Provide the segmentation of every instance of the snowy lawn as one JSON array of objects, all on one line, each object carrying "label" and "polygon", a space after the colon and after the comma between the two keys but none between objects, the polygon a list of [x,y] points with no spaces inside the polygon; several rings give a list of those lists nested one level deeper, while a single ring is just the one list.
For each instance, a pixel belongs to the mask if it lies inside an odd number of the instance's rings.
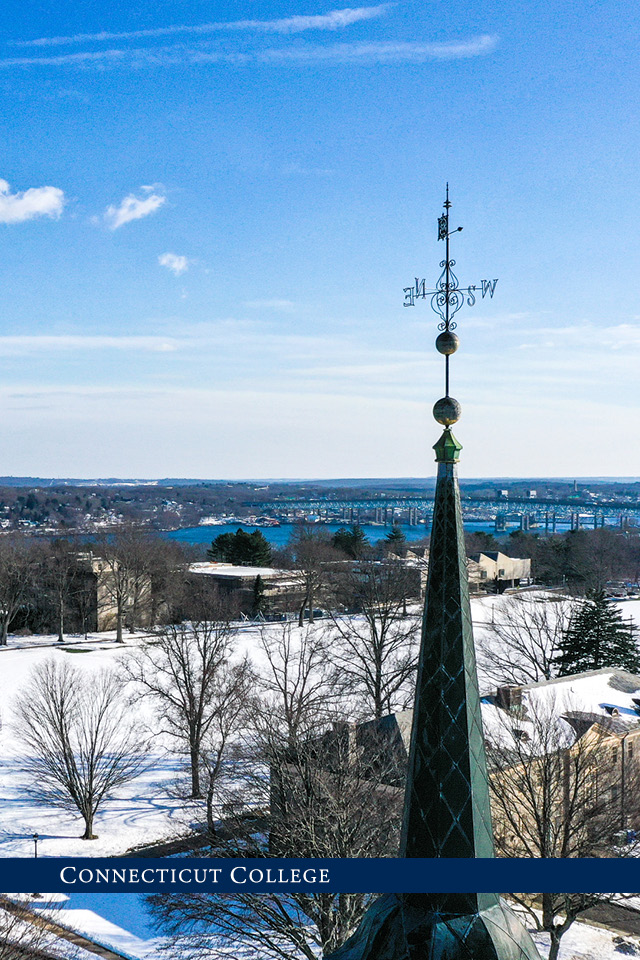
[{"label": "snowy lawn", "polygon": [[[181,759],[167,751],[163,743],[154,742],[155,753],[147,770],[104,802],[97,814],[94,831],[99,839],[91,841],[80,840],[84,827],[80,816],[54,807],[37,805],[25,792],[25,779],[21,769],[22,746],[13,726],[13,703],[16,693],[27,683],[33,667],[51,657],[71,662],[89,673],[114,668],[118,660],[127,650],[127,645],[118,645],[107,635],[101,634],[98,641],[85,645],[85,653],[69,652],[80,648],[76,641],[48,648],[37,642],[19,649],[3,649],[0,653],[0,696],[2,728],[0,732],[0,857],[30,857],[34,854],[33,833],[39,833],[38,856],[118,856],[133,846],[184,834],[195,820],[201,819],[200,806],[175,795],[176,776],[181,772]],[[141,740],[146,740],[151,719],[147,704],[139,703],[131,707],[131,723],[139,725]]]},{"label": "snowy lawn", "polygon": [[[83,637],[73,637],[63,644],[56,643],[56,637],[10,637],[8,646],[0,649],[0,857],[32,857],[34,852],[33,833],[39,834],[38,856],[120,856],[133,847],[183,836],[205,819],[203,803],[186,800],[176,789],[178,777],[184,782],[185,760],[170,750],[170,743],[157,733],[157,721],[148,700],[139,700],[131,704],[128,715],[134,729],[139,728],[141,742],[147,741],[151,732],[154,754],[149,759],[148,769],[116,792],[112,798],[104,800],[96,816],[93,830],[99,839],[88,841],[80,839],[84,829],[81,815],[48,805],[36,804],[26,791],[26,780],[21,768],[23,748],[14,726],[15,696],[28,684],[33,668],[52,658],[72,665],[89,674],[117,668],[119,660],[147,640],[148,634],[125,635],[123,645],[115,643],[115,631],[91,635],[86,643]],[[250,655],[259,670],[264,664],[259,647],[260,627],[252,624],[238,624],[236,656]],[[282,625],[273,623],[266,628],[279,633]],[[291,627],[295,636],[300,632],[297,627]],[[317,629],[325,629],[325,624],[320,622]]]},{"label": "snowy lawn", "polygon": [[[72,637],[64,644],[58,644],[55,637],[9,637],[9,646],[0,650],[0,851],[2,857],[28,857],[33,855],[32,835],[37,832],[41,838],[38,853],[43,856],[117,856],[136,846],[183,835],[189,831],[190,826],[204,820],[203,807],[176,794],[176,778],[184,772],[183,760],[169,750],[169,746],[157,733],[152,740],[154,753],[149,769],[105,801],[98,812],[94,827],[98,840],[82,841],[83,824],[79,815],[48,806],[37,805],[25,793],[25,780],[21,768],[22,747],[13,726],[13,704],[16,694],[25,686],[34,667],[50,658],[71,663],[88,674],[104,669],[115,669],[120,658],[145,640],[147,634],[125,635],[125,645],[116,645],[114,631],[82,637]],[[606,675],[580,682],[574,690],[571,679],[552,686],[549,692],[558,702],[579,700],[581,709],[602,713],[601,703],[610,702],[632,709],[632,692],[610,689]],[[248,655],[258,670],[266,669],[264,652],[260,648],[260,627],[253,624],[238,624],[237,656]],[[493,610],[505,601],[502,597],[472,599],[472,612],[476,636],[490,628]],[[155,725],[148,701],[137,701],[128,709],[131,722],[144,742]],[[626,617],[633,617],[640,627],[640,601],[622,601],[618,605]],[[276,637],[282,629],[282,624],[270,624],[263,628]],[[486,704],[483,709],[486,723],[490,724],[495,709]],[[328,631],[332,629],[328,620],[319,620],[313,629]],[[302,632],[296,625],[290,625],[292,640]]]},{"label": "snowy lawn", "polygon": [[[640,956],[640,944],[636,938],[618,935],[583,922],[575,922],[562,939],[559,956],[559,960],[622,960],[626,956]],[[532,933],[533,938],[543,958],[547,958],[549,951],[549,935],[540,933]],[[625,945],[629,945],[631,950],[625,949]]]}]

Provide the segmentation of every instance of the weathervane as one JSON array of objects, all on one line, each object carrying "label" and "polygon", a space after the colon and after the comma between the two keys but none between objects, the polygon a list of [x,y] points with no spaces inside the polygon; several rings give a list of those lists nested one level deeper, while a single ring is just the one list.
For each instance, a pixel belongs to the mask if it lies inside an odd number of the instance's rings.
[{"label": "weathervane", "polygon": [[[449,395],[447,366],[447,395],[434,406],[434,416],[445,428],[434,447],[438,463],[420,651],[417,671],[399,858],[426,863],[439,859],[466,862],[475,858],[488,860],[495,857],[489,798],[489,787],[469,594],[464,533],[457,469],[461,446],[450,430],[461,414],[458,402]],[[526,929],[498,894],[487,892],[414,892],[383,893],[368,909],[356,932],[328,960],[542,960]],[[436,347],[447,359],[458,348],[452,318],[465,301],[474,302],[474,286],[460,291],[449,257],[448,190],[444,213],[439,219],[438,234],[447,244],[444,272],[435,291],[426,292],[426,281],[417,281],[410,298],[432,296],[432,306],[441,319]],[[497,280],[482,282],[492,295]],[[384,719],[399,722],[398,715]]]},{"label": "weathervane", "polygon": [[[464,288],[459,287],[458,279],[453,271],[456,261],[450,258],[450,237],[464,228],[460,227],[449,231],[449,210],[451,206],[447,182],[443,214],[438,219],[438,240],[445,240],[446,247],[445,260],[440,262],[442,272],[437,282],[435,290],[427,290],[425,279],[415,279],[415,286],[404,288],[405,297],[403,306],[407,307],[414,306],[417,299],[430,299],[432,309],[442,319],[437,328],[441,331],[436,340],[436,349],[445,356],[445,397],[437,403],[433,413],[436,419],[447,426],[459,419],[460,411],[459,404],[449,396],[449,357],[458,349],[459,339],[453,331],[457,325],[453,318],[466,301],[469,306],[473,306],[476,301],[477,285],[470,285]],[[498,279],[479,281],[482,299],[488,294],[492,298]],[[446,408],[441,411],[443,415],[450,413],[446,418],[447,423],[437,415],[436,410],[442,403]]]}]

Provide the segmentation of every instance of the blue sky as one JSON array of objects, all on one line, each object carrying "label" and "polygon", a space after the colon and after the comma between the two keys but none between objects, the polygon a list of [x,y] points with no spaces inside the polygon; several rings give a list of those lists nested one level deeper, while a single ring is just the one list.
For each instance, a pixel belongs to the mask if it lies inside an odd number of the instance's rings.
[{"label": "blue sky", "polygon": [[431,475],[437,428],[429,411],[442,392],[442,361],[432,348],[437,321],[425,301],[403,310],[401,290],[419,276],[436,281],[443,252],[435,233],[447,179],[451,185],[458,276],[464,284],[498,276],[496,296],[458,314],[461,347],[452,364],[452,391],[464,407],[456,433],[463,445],[463,475],[639,475],[640,272],[638,162],[639,24],[622,2],[401,2],[350,6],[316,2],[69,2],[56,3],[4,3],[0,51],[0,439],[3,474],[61,476],[337,477]]}]

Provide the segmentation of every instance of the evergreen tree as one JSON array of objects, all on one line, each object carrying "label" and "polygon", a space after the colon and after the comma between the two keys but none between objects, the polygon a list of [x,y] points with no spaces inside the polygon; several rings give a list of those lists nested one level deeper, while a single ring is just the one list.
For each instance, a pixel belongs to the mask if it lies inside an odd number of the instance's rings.
[{"label": "evergreen tree", "polygon": [[369,546],[369,542],[361,526],[356,523],[350,528],[341,527],[334,535],[332,539],[332,545],[352,559],[361,559],[363,555],[365,548]]},{"label": "evergreen tree", "polygon": [[403,555],[406,544],[406,537],[400,526],[398,524],[394,523],[391,530],[386,534],[384,544],[387,550],[389,550],[398,555]]},{"label": "evergreen tree", "polygon": [[[496,539],[492,534],[480,530],[469,533],[465,531],[465,540],[467,556],[483,552],[494,552],[502,550],[504,553],[504,548]],[[528,556],[529,554],[517,553],[516,556]]]},{"label": "evergreen tree", "polygon": [[625,621],[617,608],[608,602],[604,590],[596,590],[587,592],[587,598],[573,618],[561,642],[561,652],[556,661],[561,676],[579,673],[585,671],[613,667],[619,667],[636,673],[640,673],[640,656],[637,645],[635,628]]},{"label": "evergreen tree", "polygon": [[262,533],[258,529],[250,534],[246,532],[240,527],[235,533],[225,533],[216,537],[207,553],[207,558],[244,566],[269,566],[272,560],[271,547]]}]

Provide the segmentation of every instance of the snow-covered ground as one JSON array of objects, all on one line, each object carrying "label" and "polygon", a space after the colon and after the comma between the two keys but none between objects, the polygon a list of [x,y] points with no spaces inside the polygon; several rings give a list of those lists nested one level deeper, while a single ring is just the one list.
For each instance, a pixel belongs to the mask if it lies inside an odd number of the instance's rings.
[{"label": "snow-covered ground", "polygon": [[[160,955],[161,947],[167,942],[165,938],[157,936],[146,910],[143,897],[135,894],[87,894],[81,895],[47,894],[34,901],[29,895],[7,894],[11,899],[22,901],[37,914],[42,914],[62,932],[39,933],[40,928],[29,923],[26,919],[17,922],[0,907],[0,937],[6,935],[7,939],[45,948],[61,960],[95,960],[96,953],[90,949],[91,944],[109,948],[132,960],[149,960]],[[85,946],[66,939],[64,932],[78,933],[89,941]],[[3,921],[6,916],[9,924]]]},{"label": "snow-covered ground", "polygon": [[[501,620],[508,615],[509,606],[515,603],[522,604],[544,604],[545,608],[544,617],[548,618],[549,627],[554,628],[561,612],[565,614],[582,601],[563,597],[545,590],[524,590],[514,595],[506,594],[481,597],[474,597],[471,601],[471,615],[473,619],[473,630],[477,650],[481,650],[484,645],[490,645],[496,642],[496,636],[493,627],[494,622],[500,627]],[[612,601],[611,606],[618,610],[625,621],[631,622],[640,633],[640,599]],[[496,683],[483,672],[482,655],[478,659],[478,676],[481,693],[491,689],[495,690]],[[535,626],[530,627],[535,631]],[[515,619],[517,623],[517,613]]]},{"label": "snow-covered ground", "polygon": [[[615,671],[603,669],[598,671],[525,685],[523,696],[525,712],[518,726],[534,737],[531,721],[535,717],[544,727],[546,717],[557,716],[559,731],[563,730],[567,743],[573,742],[575,736],[568,725],[560,720],[561,716],[570,712],[582,712],[605,718],[611,716],[611,711],[617,711],[620,720],[632,726],[637,726],[638,717],[636,700],[640,699],[640,684],[620,680]],[[506,595],[472,599],[472,611],[474,634],[478,656],[478,673],[481,693],[495,692],[497,682],[483,671],[482,649],[501,643],[493,628],[494,621],[499,626],[509,603],[543,607],[550,626],[554,629],[561,611],[566,615],[572,603],[558,602],[559,596],[542,591],[521,592],[515,599]],[[513,725],[513,718],[491,703],[483,702],[482,709],[485,734],[493,739],[504,739]],[[627,621],[632,621],[640,630],[640,600],[617,601],[613,604]]]},{"label": "snow-covered ground", "polygon": [[[177,795],[175,784],[182,767],[181,761],[157,735],[154,739],[155,756],[150,768],[103,803],[93,827],[98,840],[86,841],[79,839],[84,827],[79,816],[53,807],[35,805],[25,794],[25,782],[21,767],[22,746],[13,726],[13,703],[15,696],[25,686],[34,667],[50,658],[69,662],[88,674],[104,669],[115,669],[120,658],[144,641],[145,634],[125,635],[125,645],[116,644],[114,632],[71,638],[64,644],[58,644],[55,637],[10,637],[9,646],[0,650],[0,857],[27,857],[33,855],[33,834],[38,833],[40,838],[38,854],[42,856],[118,856],[134,846],[183,835],[194,822],[203,821],[201,806]],[[580,709],[603,713],[602,703],[613,703],[632,709],[632,692],[610,689],[606,675],[575,683],[570,679],[550,686],[556,700],[575,705]],[[248,654],[258,669],[264,669],[264,654],[260,647],[260,626],[244,623],[238,626],[237,655]],[[493,596],[472,600],[472,612],[477,641],[487,630],[506,598]],[[130,707],[130,721],[144,740],[153,722],[149,703],[139,700]],[[640,625],[640,601],[622,601],[618,605],[626,618],[631,617]],[[312,629],[331,630],[329,622],[320,620]],[[283,627],[275,623],[265,629],[278,633]],[[293,639],[301,632],[296,625],[290,625]],[[485,718],[493,708],[485,707]]]},{"label": "snow-covered ground", "polygon": [[[155,732],[158,726],[148,701],[140,699],[130,705],[128,716],[134,729],[139,729],[141,741],[147,741],[150,731],[155,752],[146,771],[116,792],[112,798],[104,800],[93,824],[98,840],[82,841],[83,822],[77,813],[37,804],[27,796],[21,762],[24,750],[15,728],[14,699],[28,682],[35,667],[52,658],[60,662],[69,662],[87,674],[116,669],[119,661],[147,639],[147,634],[124,635],[125,644],[115,643],[115,632],[105,632],[84,638],[73,637],[61,645],[54,637],[10,637],[8,646],[0,649],[0,857],[30,857],[34,854],[33,833],[39,834],[38,856],[119,856],[133,847],[186,835],[194,824],[204,820],[203,803],[185,800],[176,788],[178,778],[184,778],[185,761],[170,750],[170,744]],[[264,654],[260,647],[260,625],[239,623],[236,647],[236,657],[249,656],[259,670],[264,668]],[[301,631],[296,625],[290,625],[294,641]],[[282,631],[282,624],[266,626],[275,633]],[[316,629],[326,630],[326,622],[320,621]]]},{"label": "snow-covered ground", "polygon": [[[83,934],[95,943],[112,948],[132,958],[141,958],[145,960],[158,956],[159,949],[164,941],[159,937],[142,938],[118,925],[124,921],[119,919],[119,923],[114,923],[99,913],[89,909],[81,909],[70,907],[56,911],[56,922],[70,929]],[[131,896],[126,894],[119,894],[120,897]],[[102,914],[109,912],[103,909]],[[115,916],[118,911],[113,911]]]},{"label": "snow-covered ground", "polygon": [[[624,948],[625,943],[635,951],[632,955],[638,956],[640,952],[640,944],[636,938],[630,937],[621,937],[609,931],[595,927],[587,923],[575,922],[562,939],[559,956],[559,960],[621,960],[625,956],[629,956],[631,951]],[[549,951],[549,934],[532,933],[533,938],[543,958],[547,958]]]},{"label": "snow-covered ground", "polygon": [[[510,594],[473,597],[471,603],[474,632],[478,640],[477,633],[490,624],[495,617],[499,616],[499,611],[509,599]],[[617,609],[625,620],[632,620],[636,628],[640,629],[640,598],[612,601],[611,605]],[[541,589],[522,591],[515,595],[522,599],[558,599],[558,595]]]},{"label": "snow-covered ground", "polygon": [[[102,945],[116,949],[134,960],[148,960],[161,956],[161,948],[168,942],[149,925],[140,922],[139,913],[144,911],[143,897],[136,894],[82,894],[81,901],[84,905],[79,907],[75,905],[73,896],[62,909],[56,911],[56,921]],[[640,941],[635,937],[623,936],[578,920],[562,938],[559,960],[621,960],[626,956],[640,956]],[[96,954],[70,947],[65,953],[65,944],[59,944],[60,955],[75,960],[86,960]],[[530,931],[543,959],[548,957],[550,937],[546,934]],[[252,956],[249,949],[246,960]]]},{"label": "snow-covered ground", "polygon": [[[39,834],[38,856],[112,856],[121,854],[133,846],[184,834],[192,822],[200,817],[199,808],[176,795],[175,784],[182,762],[155,738],[154,745],[157,750],[149,768],[137,778],[119,790],[113,798],[105,800],[96,818],[94,831],[98,836],[97,841],[80,840],[83,828],[80,816],[53,807],[36,805],[25,796],[25,779],[21,769],[22,745],[13,727],[13,698],[26,684],[34,667],[50,658],[71,662],[87,673],[116,668],[117,662],[140,638],[127,638],[127,643],[120,646],[110,634],[99,634],[97,640],[81,645],[75,640],[48,648],[38,637],[30,644],[23,637],[15,646],[0,650],[0,703],[2,727],[0,731],[0,857],[28,857],[34,854],[33,833]],[[146,703],[137,703],[131,707],[131,722],[139,726],[141,740],[146,738],[152,718]],[[69,652],[80,649],[87,651],[82,653]]]},{"label": "snow-covered ground", "polygon": [[[6,650],[27,649],[32,649],[36,647],[61,647],[56,634],[42,634],[14,635],[10,634],[7,639],[7,646],[0,648],[0,654]],[[100,632],[90,632],[86,634],[65,634],[65,645],[81,648],[106,646],[114,642],[116,637],[116,630]],[[133,640],[138,640],[149,635],[145,632],[138,632],[131,634],[126,630],[123,637],[125,644]]]}]

